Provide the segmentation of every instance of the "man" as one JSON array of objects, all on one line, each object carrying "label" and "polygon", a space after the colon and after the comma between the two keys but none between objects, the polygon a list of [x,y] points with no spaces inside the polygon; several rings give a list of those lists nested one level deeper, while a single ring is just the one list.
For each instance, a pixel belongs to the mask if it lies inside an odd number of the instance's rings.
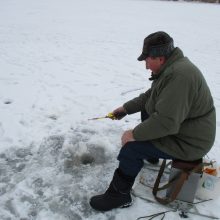
[{"label": "man", "polygon": [[143,158],[155,164],[160,158],[167,159],[178,159],[188,161],[192,161],[200,159],[211,149],[215,139],[216,121],[215,109],[210,91],[202,74],[198,68],[188,59],[178,47],[174,47],[173,40],[166,32],[157,32],[145,37],[142,54],[138,57],[138,61],[146,61],[146,68],[152,70],[151,80],[153,81],[150,89],[139,96],[129,101],[112,112],[117,119],[122,119],[125,115],[141,112],[141,116],[142,122],[133,129],[124,132],[122,136],[122,147],[118,156],[119,163],[119,167],[115,170],[114,175],[109,187],[105,193],[91,198],[90,204],[95,210],[106,211],[120,207],[126,207],[130,205],[132,201],[130,191],[137,175],[143,166]]}]

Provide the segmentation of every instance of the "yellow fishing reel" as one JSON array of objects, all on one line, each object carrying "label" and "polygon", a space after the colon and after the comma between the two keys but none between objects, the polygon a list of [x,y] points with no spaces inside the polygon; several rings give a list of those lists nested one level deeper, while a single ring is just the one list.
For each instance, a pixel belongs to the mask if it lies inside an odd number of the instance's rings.
[{"label": "yellow fishing reel", "polygon": [[106,118],[111,118],[109,119],[116,120],[117,119],[115,115],[111,112],[107,114],[109,115],[106,116]]}]

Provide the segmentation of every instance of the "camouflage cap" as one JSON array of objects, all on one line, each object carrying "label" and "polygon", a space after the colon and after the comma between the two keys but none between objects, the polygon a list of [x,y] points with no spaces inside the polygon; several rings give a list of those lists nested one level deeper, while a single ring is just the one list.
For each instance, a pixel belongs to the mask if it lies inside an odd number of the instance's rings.
[{"label": "camouflage cap", "polygon": [[156,57],[163,56],[167,57],[171,54],[172,50],[173,52],[174,46],[173,40],[167,33],[160,31],[151,34],[144,39],[144,41],[142,53],[137,59],[139,60],[137,61],[142,61],[146,59],[148,57]]}]

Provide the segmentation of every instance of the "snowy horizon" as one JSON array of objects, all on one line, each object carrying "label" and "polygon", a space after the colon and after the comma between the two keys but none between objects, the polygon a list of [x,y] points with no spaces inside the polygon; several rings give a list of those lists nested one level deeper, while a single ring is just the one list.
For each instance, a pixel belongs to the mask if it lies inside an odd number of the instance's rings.
[{"label": "snowy horizon", "polygon": [[[92,121],[88,119],[105,115],[132,98],[147,90],[152,83],[148,80],[150,72],[145,69],[144,63],[136,61],[142,50],[142,44],[145,37],[153,32],[163,30],[173,37],[175,46],[181,48],[186,56],[201,70],[211,90],[217,112],[217,127],[215,144],[207,156],[220,164],[220,117],[220,72],[219,67],[220,45],[220,4],[215,4],[175,1],[123,0],[36,0],[0,0],[0,63],[1,67],[0,82],[0,220],[7,220],[66,220],[70,219],[109,220],[117,220],[121,219],[132,220],[167,208],[135,198],[133,206],[127,209],[119,209],[106,213],[99,213],[91,209],[88,203],[90,197],[106,189],[118,164],[116,158],[121,146],[120,139],[124,130],[133,128],[140,120],[139,114],[128,116],[120,121],[112,121],[107,119]],[[220,217],[220,198],[197,206],[201,212]],[[177,219],[177,213],[168,213],[165,219]],[[189,219],[203,219],[191,214]]]}]

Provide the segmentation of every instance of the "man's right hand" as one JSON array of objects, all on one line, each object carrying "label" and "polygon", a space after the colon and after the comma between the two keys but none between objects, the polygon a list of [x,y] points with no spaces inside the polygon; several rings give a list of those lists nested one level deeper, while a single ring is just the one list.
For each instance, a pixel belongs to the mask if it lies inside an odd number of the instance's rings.
[{"label": "man's right hand", "polygon": [[119,120],[126,116],[127,114],[125,108],[122,106],[116,109],[112,112],[114,116],[115,116],[117,120]]}]

